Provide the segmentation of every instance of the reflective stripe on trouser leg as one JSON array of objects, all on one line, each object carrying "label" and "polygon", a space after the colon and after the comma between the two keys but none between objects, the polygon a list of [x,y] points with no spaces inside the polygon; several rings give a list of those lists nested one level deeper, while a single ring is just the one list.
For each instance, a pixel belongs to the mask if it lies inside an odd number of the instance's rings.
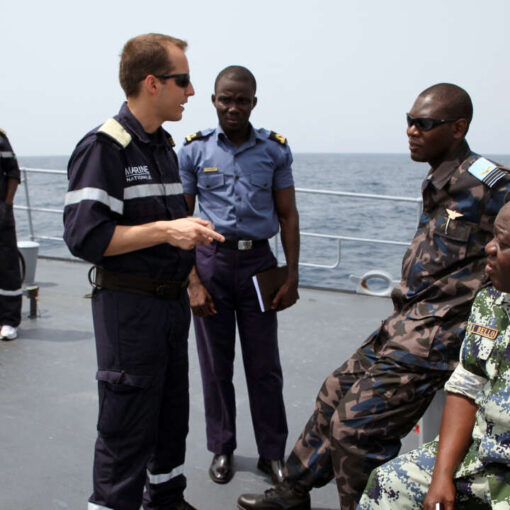
[{"label": "reflective stripe on trouser leg", "polygon": [[186,486],[186,478],[184,474],[184,468],[186,437],[188,432],[189,410],[189,394],[187,340],[190,317],[189,303],[187,297],[178,303],[178,309],[175,313],[180,314],[181,320],[175,320],[171,338],[168,343],[168,362],[164,376],[165,378],[162,388],[161,410],[159,415],[156,445],[147,465],[148,471],[146,482],[146,490],[143,497],[143,507],[147,510],[151,509],[160,510],[170,508],[183,499],[183,493]]},{"label": "reflective stripe on trouser leg", "polygon": [[5,203],[0,202],[0,279],[1,284],[0,295],[0,326],[5,325],[17,327],[21,321],[22,294],[20,268],[16,239],[14,216],[11,208],[7,208]]},{"label": "reflective stripe on trouser leg", "polygon": [[98,505],[94,503],[89,502],[88,505],[87,510],[115,510],[109,507]]},{"label": "reflective stripe on trouser leg", "polygon": [[174,468],[170,473],[152,474],[148,469],[147,472],[148,478],[150,483],[155,485],[165,483],[170,480],[184,473],[184,467],[185,466],[181,465]]},{"label": "reflective stripe on trouser leg", "polygon": [[23,291],[22,290],[21,288],[15,290],[11,290],[1,289],[0,287],[0,296],[13,296],[13,297],[17,296],[21,296]]}]

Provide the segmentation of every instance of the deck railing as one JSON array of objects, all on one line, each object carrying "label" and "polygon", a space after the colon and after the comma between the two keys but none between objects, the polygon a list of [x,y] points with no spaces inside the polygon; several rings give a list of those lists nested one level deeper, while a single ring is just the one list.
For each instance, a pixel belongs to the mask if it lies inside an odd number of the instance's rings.
[{"label": "deck railing", "polygon": [[[396,241],[392,240],[371,238],[347,236],[339,235],[300,231],[300,237],[306,237],[336,240],[337,244],[336,259],[334,263],[330,264],[322,264],[300,261],[300,266],[327,269],[333,269],[339,267],[341,260],[342,246],[342,242],[368,243],[388,245],[407,246],[409,242]],[[319,190],[304,188],[296,188],[296,194],[322,195],[336,197],[343,197],[376,201],[385,201],[415,203],[417,208],[417,219],[420,219],[422,208],[422,198],[418,198],[371,194],[340,191]],[[278,243],[275,241],[275,251],[278,255]]]},{"label": "deck railing", "polygon": [[[63,170],[53,170],[21,167],[22,178],[21,182],[24,188],[26,205],[15,205],[14,209],[27,211],[27,222],[30,239],[34,241],[42,241],[47,240],[63,242],[63,238],[59,236],[52,236],[35,231],[33,217],[34,213],[62,214],[63,208],[54,208],[40,207],[32,205],[32,199],[30,189],[29,174],[50,174],[66,177],[67,172]],[[305,231],[300,232],[301,237],[319,238],[333,240],[337,242],[336,257],[332,264],[321,264],[314,262],[300,262],[300,266],[307,267],[333,269],[338,267],[341,261],[342,242],[367,243],[388,245],[407,246],[408,242],[366,237],[356,237]],[[321,195],[333,197],[340,197],[371,200],[376,201],[407,202],[416,204],[418,220],[421,214],[422,206],[422,198],[418,198],[371,194],[340,191],[319,190],[304,188],[296,188],[296,193],[306,195]],[[273,248],[278,258],[279,243],[276,237],[273,242]]]}]

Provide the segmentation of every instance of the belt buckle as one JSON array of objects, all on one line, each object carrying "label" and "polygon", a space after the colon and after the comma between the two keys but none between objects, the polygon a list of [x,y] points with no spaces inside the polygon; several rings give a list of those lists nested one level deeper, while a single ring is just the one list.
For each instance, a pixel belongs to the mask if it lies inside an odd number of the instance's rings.
[{"label": "belt buckle", "polygon": [[157,296],[162,298],[166,298],[170,295],[172,291],[172,287],[169,285],[165,284],[161,284],[156,287],[155,292]]},{"label": "belt buckle", "polygon": [[248,250],[252,249],[253,242],[251,241],[253,240],[238,240],[237,244],[238,250]]}]

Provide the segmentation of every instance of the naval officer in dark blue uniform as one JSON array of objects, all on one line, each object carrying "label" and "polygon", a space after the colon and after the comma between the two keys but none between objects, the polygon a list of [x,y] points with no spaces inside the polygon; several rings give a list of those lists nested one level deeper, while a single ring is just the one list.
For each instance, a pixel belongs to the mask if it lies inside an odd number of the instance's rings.
[{"label": "naval officer in dark blue uniform", "polygon": [[161,510],[194,510],[182,497],[186,482],[183,469],[189,410],[187,340],[190,317],[186,288],[188,275],[193,265],[193,247],[223,240],[208,221],[186,217],[186,206],[179,177],[177,161],[170,135],[160,127],[163,121],[180,121],[187,98],[195,93],[190,81],[184,41],[160,34],[147,34],[128,41],[123,49],[120,66],[120,81],[128,99],[117,115],[89,133],[78,144],[68,164],[69,186],[64,209],[65,241],[74,255],[96,264],[90,277],[95,287],[92,304],[98,363],[99,413],[94,463],[94,490],[88,505],[88,510],[140,510],[144,485],[143,508]]},{"label": "naval officer in dark blue uniform", "polygon": [[[254,129],[248,119],[257,102],[255,78],[249,70],[240,66],[230,66],[220,72],[216,80],[212,101],[217,111],[219,127],[190,135],[179,153],[180,171],[189,212],[193,213],[197,195],[202,217],[212,222],[227,240],[222,244],[215,243],[196,248],[196,270],[191,273],[189,291],[201,368],[206,415],[208,449],[214,454],[209,474],[216,483],[227,483],[233,474],[232,455],[236,447],[235,408],[234,388],[232,383],[236,321],[238,327],[247,382],[252,417],[259,456],[258,467],[278,481],[282,478],[282,465],[287,435],[287,424],[282,392],[283,381],[277,342],[277,312],[294,304],[298,298],[299,229],[291,164],[292,156],[285,137],[263,129]],[[287,278],[273,299],[271,311],[261,312],[252,281],[252,275],[275,266],[276,261],[267,241],[276,234],[281,226],[282,242],[288,266]]]},{"label": "naval officer in dark blue uniform", "polygon": [[20,180],[20,172],[16,157],[5,132],[0,129],[0,339],[5,340],[14,340],[17,336],[17,328],[21,321],[22,295],[22,286],[18,256],[14,213],[13,208],[14,197]]}]

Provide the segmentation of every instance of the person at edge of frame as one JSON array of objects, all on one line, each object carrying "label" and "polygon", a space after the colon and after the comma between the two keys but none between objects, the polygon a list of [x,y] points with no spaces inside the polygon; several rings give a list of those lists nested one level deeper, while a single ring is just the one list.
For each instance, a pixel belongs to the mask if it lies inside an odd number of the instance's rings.
[{"label": "person at edge of frame", "polygon": [[18,335],[17,329],[21,321],[22,295],[22,289],[21,274],[18,256],[15,221],[13,209],[14,199],[20,179],[20,172],[16,157],[5,132],[0,129],[0,258],[1,262],[0,267],[0,338],[5,341],[14,340]]},{"label": "person at edge of frame", "polygon": [[472,307],[458,365],[445,385],[447,393],[439,438],[405,455],[400,456],[373,471],[358,506],[360,510],[383,510],[397,508],[435,510],[440,506],[445,510],[457,508],[496,509],[510,508],[510,443],[510,360],[509,354],[510,331],[510,204],[506,204],[495,219],[493,239],[486,245],[487,260],[486,271],[493,285],[479,291]]},{"label": "person at edge of frame", "polygon": [[[236,321],[238,326],[252,418],[259,457],[257,467],[277,482],[283,478],[283,461],[288,430],[282,390],[283,380],[277,341],[277,312],[293,305],[298,298],[299,219],[295,199],[291,151],[285,138],[277,133],[255,128],[250,124],[250,115],[257,103],[255,76],[243,66],[229,66],[221,71],[216,78],[212,98],[219,122],[218,127],[198,132],[188,137],[179,153],[180,172],[189,214],[193,213],[197,196],[202,216],[213,222],[227,242],[196,247],[196,265],[190,276],[189,296],[193,314],[205,403],[207,447],[214,455],[208,473],[215,483],[227,483],[233,475],[233,453],[236,448],[235,393],[232,384]],[[273,298],[270,310],[262,312],[252,280],[253,275],[276,266],[277,262],[267,240],[277,234],[279,226],[288,269],[286,279]]]},{"label": "person at edge of frame", "polygon": [[69,186],[64,209],[64,239],[73,254],[95,264],[88,276],[94,287],[92,306],[98,365],[99,412],[93,472],[93,491],[88,504],[88,510],[138,510],[142,504],[144,509],[171,510],[193,510],[182,494],[186,485],[184,462],[189,412],[187,340],[190,320],[189,303],[186,290],[189,274],[194,262],[193,247],[224,240],[209,221],[188,217],[171,136],[160,127],[164,121],[180,121],[187,99],[194,94],[185,53],[186,41],[160,34],[145,34],[133,38],[126,43],[121,54],[119,78],[127,99],[117,115],[87,134],[77,145],[68,164]]},{"label": "person at edge of frame", "polygon": [[392,291],[393,311],[346,362],[326,379],[317,397],[315,409],[286,462],[284,482],[263,494],[246,494],[239,497],[238,508],[242,510],[306,510],[310,508],[310,490],[323,486],[335,477],[341,509],[350,510],[356,508],[372,469],[397,456],[403,438],[419,420],[438,389],[442,388],[456,365],[470,309],[476,294],[488,281],[484,271],[484,247],[492,237],[492,225],[499,210],[509,198],[510,170],[493,163],[471,151],[465,139],[472,117],[472,102],[466,91],[453,84],[439,83],[421,92],[407,115],[407,133],[411,158],[415,161],[429,163],[430,169],[422,185],[423,209],[416,233],[403,259],[401,281]]}]

